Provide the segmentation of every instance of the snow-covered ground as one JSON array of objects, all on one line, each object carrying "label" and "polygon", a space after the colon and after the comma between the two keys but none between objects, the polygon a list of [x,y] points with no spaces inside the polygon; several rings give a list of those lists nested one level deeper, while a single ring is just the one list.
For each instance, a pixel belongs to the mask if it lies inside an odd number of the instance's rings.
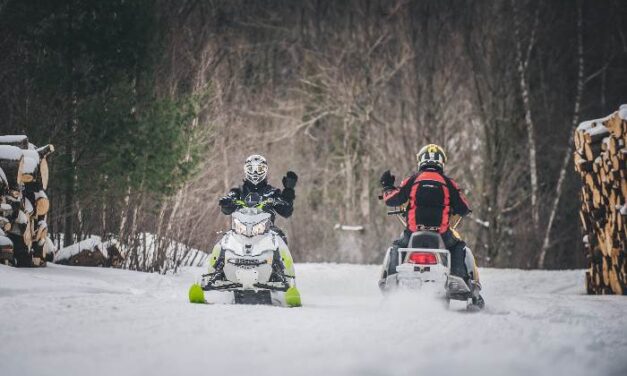
[{"label": "snow-covered ground", "polygon": [[0,375],[427,375],[587,375],[627,375],[627,296],[584,296],[582,271],[531,271],[484,269],[482,275],[488,309],[478,314],[445,310],[441,305],[409,296],[398,296],[384,300],[376,288],[377,266],[322,264],[300,264],[297,269],[304,307],[294,309],[262,306],[193,305],[187,303],[187,288],[203,270],[199,268],[184,269],[178,276],[166,276],[112,269],[72,267],[52,265],[44,269],[17,269],[0,266],[0,312],[4,324],[0,332]]}]

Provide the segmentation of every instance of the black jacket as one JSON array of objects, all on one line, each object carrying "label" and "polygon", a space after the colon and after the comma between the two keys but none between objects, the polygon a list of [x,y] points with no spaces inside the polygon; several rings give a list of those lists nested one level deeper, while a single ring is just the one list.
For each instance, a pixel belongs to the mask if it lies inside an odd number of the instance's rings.
[{"label": "black jacket", "polygon": [[272,219],[274,222],[275,213],[287,218],[291,216],[293,212],[293,201],[295,198],[295,194],[294,189],[288,188],[281,190],[272,186],[265,180],[256,185],[253,184],[246,180],[245,180],[242,186],[233,188],[228,192],[226,196],[232,199],[230,204],[225,205],[221,205],[221,210],[223,214],[230,215],[237,209],[236,205],[232,204],[235,200],[243,200],[251,193],[255,192],[267,198],[272,198],[274,202],[269,211],[272,215]]}]

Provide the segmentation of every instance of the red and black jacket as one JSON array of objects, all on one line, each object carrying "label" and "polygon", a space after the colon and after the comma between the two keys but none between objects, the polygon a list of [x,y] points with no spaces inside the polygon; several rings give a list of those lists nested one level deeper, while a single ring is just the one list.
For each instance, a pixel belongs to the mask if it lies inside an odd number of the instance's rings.
[{"label": "red and black jacket", "polygon": [[407,228],[413,233],[423,228],[430,229],[443,233],[449,229],[449,219],[451,215],[466,216],[470,211],[466,197],[455,182],[437,170],[425,170],[405,179],[398,188],[387,189],[384,193],[384,200],[387,206],[400,206],[408,202],[407,219]]}]

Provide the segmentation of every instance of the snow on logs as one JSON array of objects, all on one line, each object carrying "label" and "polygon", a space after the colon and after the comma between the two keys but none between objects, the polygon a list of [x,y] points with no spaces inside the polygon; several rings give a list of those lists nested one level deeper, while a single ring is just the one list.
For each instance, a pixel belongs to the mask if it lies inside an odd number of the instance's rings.
[{"label": "snow on logs", "polygon": [[0,136],[0,263],[9,263],[19,266],[44,266],[47,255],[51,256],[54,247],[48,237],[48,228],[46,220],[49,208],[49,201],[45,191],[48,184],[48,169],[47,158],[54,150],[53,146],[49,145],[39,148],[29,142],[28,137],[23,135]]},{"label": "snow on logs", "polygon": [[586,276],[586,289],[589,294],[627,294],[627,114],[627,105],[622,105],[619,110],[604,118],[583,122],[577,128],[574,135],[575,151],[573,155],[575,168],[582,180],[582,187],[580,192],[581,206],[579,215],[584,235],[583,239],[588,265]]},{"label": "snow on logs", "polygon": [[77,266],[84,266],[121,267],[124,259],[119,250],[118,243],[112,240],[106,241],[102,241],[100,237],[93,235],[86,239],[61,249],[56,253],[54,262],[58,264]]}]

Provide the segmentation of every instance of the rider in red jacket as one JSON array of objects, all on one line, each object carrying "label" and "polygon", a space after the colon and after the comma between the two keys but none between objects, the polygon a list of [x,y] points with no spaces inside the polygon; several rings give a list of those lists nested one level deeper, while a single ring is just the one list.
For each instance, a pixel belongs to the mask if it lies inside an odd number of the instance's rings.
[{"label": "rider in red jacket", "polygon": [[478,277],[472,253],[456,232],[450,228],[450,219],[452,215],[465,216],[471,212],[467,199],[455,181],[445,175],[443,171],[447,158],[443,149],[435,144],[431,144],[422,148],[417,155],[419,171],[415,174],[403,180],[398,188],[394,186],[395,177],[391,175],[389,170],[382,175],[380,180],[384,190],[383,197],[386,205],[394,207],[406,204],[406,216],[407,226],[401,238],[394,241],[390,256],[390,262],[387,268],[387,276],[395,274],[398,260],[397,253],[399,248],[404,248],[408,246],[411,234],[417,231],[431,231],[439,233],[451,255],[451,273],[462,278],[467,282],[472,278],[478,285]]}]

